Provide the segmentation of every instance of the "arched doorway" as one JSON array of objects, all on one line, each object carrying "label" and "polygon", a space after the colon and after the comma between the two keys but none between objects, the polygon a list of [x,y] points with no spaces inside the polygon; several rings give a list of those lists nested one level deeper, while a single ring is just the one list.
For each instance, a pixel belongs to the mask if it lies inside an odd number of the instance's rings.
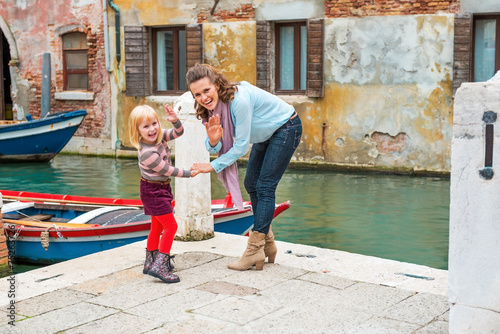
[{"label": "arched doorway", "polygon": [[11,89],[11,80],[9,68],[10,57],[9,46],[8,42],[1,30],[0,31],[0,94],[0,120],[12,120],[13,118],[12,108]]}]

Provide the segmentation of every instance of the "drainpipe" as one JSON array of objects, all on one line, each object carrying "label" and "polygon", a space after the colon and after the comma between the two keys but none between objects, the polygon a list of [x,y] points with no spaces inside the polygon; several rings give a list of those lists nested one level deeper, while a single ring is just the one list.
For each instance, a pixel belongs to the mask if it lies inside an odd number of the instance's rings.
[{"label": "drainpipe", "polygon": [[115,21],[116,49],[116,53],[117,65],[119,66],[121,59],[121,47],[120,38],[121,40],[120,33],[120,16],[119,9],[117,5],[113,3],[113,0],[108,0],[108,2],[111,7],[115,12]]},{"label": "drainpipe", "polygon": [[[108,0],[109,5],[115,12],[115,25],[116,53],[116,58],[117,62],[116,75],[120,78],[121,45],[120,26],[120,15],[118,5],[114,4],[112,0]],[[111,149],[116,151],[119,146],[119,139],[117,123],[117,108],[118,110],[117,92],[115,92],[114,99],[112,100],[111,111]],[[118,86],[120,83],[120,79],[118,79]],[[105,4],[107,0],[103,0]]]},{"label": "drainpipe", "polygon": [[111,72],[110,66],[109,55],[109,36],[107,14],[107,0],[103,0],[103,16],[104,28],[105,48],[105,57],[106,71]]}]

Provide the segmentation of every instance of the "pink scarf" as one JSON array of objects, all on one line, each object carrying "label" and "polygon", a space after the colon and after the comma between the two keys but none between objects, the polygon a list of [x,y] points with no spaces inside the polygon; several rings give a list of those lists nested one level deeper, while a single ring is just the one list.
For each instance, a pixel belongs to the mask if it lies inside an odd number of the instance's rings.
[{"label": "pink scarf", "polygon": [[[223,136],[221,140],[222,146],[218,156],[220,156],[228,151],[232,148],[234,140],[233,135],[233,123],[228,104],[219,100],[215,108],[211,114],[211,116],[219,115],[223,132]],[[235,161],[233,164],[223,169],[218,175],[219,180],[221,181],[227,192],[231,194],[233,202],[239,210],[243,210],[243,202],[239,184],[237,163]],[[204,125],[209,120],[205,118],[201,120]]]}]

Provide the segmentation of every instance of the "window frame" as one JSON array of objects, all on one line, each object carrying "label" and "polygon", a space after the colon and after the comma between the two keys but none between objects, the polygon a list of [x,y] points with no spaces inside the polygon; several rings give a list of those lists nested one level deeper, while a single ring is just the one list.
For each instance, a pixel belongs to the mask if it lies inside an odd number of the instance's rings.
[{"label": "window frame", "polygon": [[[151,32],[152,70],[152,95],[181,95],[187,91],[187,89],[180,89],[179,86],[180,77],[179,68],[179,31],[185,31],[186,37],[186,55],[187,53],[187,31],[186,26],[170,26],[166,27],[152,27]],[[157,33],[164,31],[173,31],[173,39],[174,47],[173,54],[174,66],[173,64],[174,72],[174,76],[173,80],[174,88],[173,90],[158,90],[157,73],[158,64],[157,63]]]},{"label": "window frame", "polygon": [[[89,51],[87,35],[85,33],[77,31],[73,31],[62,35],[61,37],[62,45],[63,71],[63,84],[64,90],[69,91],[73,91],[84,90],[88,91],[90,88],[89,62],[88,51]],[[67,54],[78,54],[81,53],[86,53],[87,63],[86,69],[68,69]],[[86,48],[76,48],[66,49],[64,43],[64,37],[71,34],[78,34],[83,37],[85,42]],[[87,84],[86,88],[69,88],[68,74],[87,74]]]},{"label": "window frame", "polygon": [[[293,21],[289,22],[275,22],[275,28],[274,26],[276,44],[275,42],[275,94],[286,95],[295,94],[306,95],[308,83],[308,69],[307,71],[308,62],[307,55],[306,59],[302,60],[301,53],[301,37],[300,30],[302,26],[306,27],[306,36],[308,31],[307,21]],[[280,78],[280,58],[281,54],[280,45],[280,31],[281,27],[285,27],[290,26],[294,27],[294,88],[290,90],[279,89],[281,83]],[[304,78],[306,85],[306,89],[300,89],[301,73],[300,66],[302,61],[305,61],[306,71],[306,78]],[[306,44],[306,52],[308,48]],[[306,38],[306,42],[307,44],[307,36]]]},{"label": "window frame", "polygon": [[471,48],[472,46],[471,59],[471,81],[474,82],[475,74],[475,58],[476,48],[475,44],[476,40],[476,22],[480,20],[489,20],[493,19],[496,20],[496,27],[495,38],[496,36],[495,45],[495,65],[494,76],[500,69],[500,14],[492,14],[488,15],[473,15],[472,32],[472,43]]}]

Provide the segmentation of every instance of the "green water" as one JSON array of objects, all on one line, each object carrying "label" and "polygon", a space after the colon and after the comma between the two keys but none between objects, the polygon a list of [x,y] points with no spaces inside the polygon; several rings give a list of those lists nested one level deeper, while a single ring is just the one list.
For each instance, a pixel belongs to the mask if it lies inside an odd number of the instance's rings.
[{"label": "green water", "polygon": [[[291,201],[291,207],[274,220],[273,228],[275,239],[420,264],[447,270],[448,258],[449,180],[440,178],[418,178],[414,177],[360,174],[346,174],[334,172],[298,170],[289,168],[278,186],[276,202]],[[78,156],[59,155],[48,164],[0,164],[0,189],[104,197],[139,198],[139,172],[136,159],[118,159]],[[224,198],[225,192],[216,175],[212,174],[212,198]],[[240,168],[240,184],[243,185],[245,168]],[[249,199],[242,186],[244,200]]]}]

